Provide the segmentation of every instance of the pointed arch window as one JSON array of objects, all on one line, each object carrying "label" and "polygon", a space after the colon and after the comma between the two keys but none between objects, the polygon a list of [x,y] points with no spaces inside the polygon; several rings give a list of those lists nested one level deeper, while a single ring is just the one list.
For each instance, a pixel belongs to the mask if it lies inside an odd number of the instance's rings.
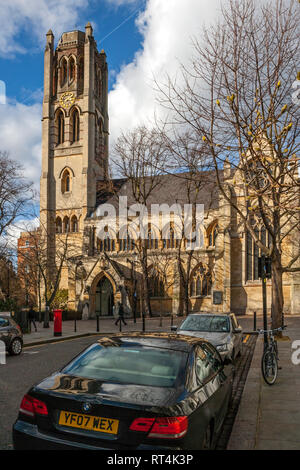
[{"label": "pointed arch window", "polygon": [[75,60],[72,56],[69,61],[69,83],[72,83],[75,79],[76,73],[76,69]]},{"label": "pointed arch window", "polygon": [[62,176],[61,181],[61,190],[63,194],[71,192],[71,175],[69,170],[67,169],[65,169]]},{"label": "pointed arch window", "polygon": [[63,220],[63,229],[64,233],[68,233],[70,230],[70,222],[69,217],[65,216]]},{"label": "pointed arch window", "polygon": [[60,217],[57,217],[56,220],[56,233],[62,233],[62,221]]},{"label": "pointed arch window", "polygon": [[79,113],[77,109],[75,108],[72,113],[71,118],[71,124],[72,138],[72,142],[75,142],[80,140],[80,122]]},{"label": "pointed arch window", "polygon": [[62,111],[59,111],[57,115],[56,121],[57,135],[57,145],[62,144],[64,141],[64,130],[65,124],[64,119],[64,115]]},{"label": "pointed arch window", "polygon": [[[262,255],[262,251],[258,247],[251,235],[247,229],[246,236],[246,280],[250,281],[254,280],[255,281],[259,279],[258,274],[258,258]],[[261,241],[264,246],[270,247],[271,241],[271,237],[270,232],[266,231],[265,227],[255,227],[254,232],[255,230],[256,237]]]},{"label": "pointed arch window", "polygon": [[63,58],[61,62],[61,68],[60,66],[61,74],[61,81],[60,79],[61,86],[64,86],[67,81],[68,69],[68,64],[66,58]]},{"label": "pointed arch window", "polygon": [[75,233],[76,232],[78,232],[78,220],[76,216],[74,215],[73,214],[71,221],[71,231]]},{"label": "pointed arch window", "polygon": [[149,279],[149,291],[150,297],[165,297],[165,290],[164,283],[162,277],[159,272],[154,273],[150,274]]},{"label": "pointed arch window", "polygon": [[208,267],[201,263],[194,271],[191,278],[190,287],[190,292],[191,296],[207,296],[211,295],[212,278],[211,273]]},{"label": "pointed arch window", "polygon": [[207,243],[208,247],[215,247],[217,235],[218,235],[218,223],[217,221],[213,221],[209,226],[207,230]]}]

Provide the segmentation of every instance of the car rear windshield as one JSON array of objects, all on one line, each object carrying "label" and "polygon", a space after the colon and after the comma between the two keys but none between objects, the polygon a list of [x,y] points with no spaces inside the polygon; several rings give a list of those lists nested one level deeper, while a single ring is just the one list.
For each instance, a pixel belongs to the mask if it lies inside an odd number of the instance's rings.
[{"label": "car rear windshield", "polygon": [[87,378],[91,378],[108,382],[127,383],[139,385],[145,385],[163,387],[174,387],[181,371],[184,371],[187,359],[187,353],[174,350],[154,348],[137,345],[132,346],[128,345],[122,345],[110,347],[103,347],[97,344],[89,348],[62,370],[63,373],[72,374]]},{"label": "car rear windshield", "polygon": [[194,316],[187,317],[180,327],[180,330],[191,331],[215,332],[229,332],[230,328],[229,321],[227,317],[222,317],[213,315],[211,316],[205,316],[198,315]]}]

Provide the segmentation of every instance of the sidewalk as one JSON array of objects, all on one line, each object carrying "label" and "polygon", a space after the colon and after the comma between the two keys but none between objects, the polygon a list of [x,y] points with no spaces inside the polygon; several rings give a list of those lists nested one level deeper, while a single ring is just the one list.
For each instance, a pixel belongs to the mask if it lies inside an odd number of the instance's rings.
[{"label": "sidewalk", "polygon": [[[291,358],[293,341],[300,340],[300,316],[287,316],[285,322],[288,326],[283,335],[291,340],[278,342],[279,356],[279,366],[283,368],[278,372],[278,379],[272,387],[265,384],[261,375],[261,358],[263,350],[263,339],[259,335],[238,411],[227,448],[229,450],[300,450],[300,365],[293,365]],[[261,327],[260,322],[257,327]]]},{"label": "sidewalk", "polygon": [[[83,336],[118,333],[120,331],[119,324],[116,327],[114,318],[99,318],[99,332],[97,332],[97,323],[96,319],[84,320],[76,320],[76,332],[75,329],[75,324],[74,320],[64,321],[62,323],[62,336],[54,336],[53,322],[49,322],[49,328],[44,328],[42,323],[36,322],[38,332],[35,332],[32,326],[31,333],[25,334],[23,336],[24,348],[35,345],[69,339]],[[145,331],[171,331],[171,317],[162,317],[162,326],[160,326],[160,318],[145,318]],[[125,318],[127,325],[122,324],[122,332],[142,331],[142,320],[138,317],[135,324],[132,318]],[[179,323],[179,320],[174,317],[174,324]]]}]

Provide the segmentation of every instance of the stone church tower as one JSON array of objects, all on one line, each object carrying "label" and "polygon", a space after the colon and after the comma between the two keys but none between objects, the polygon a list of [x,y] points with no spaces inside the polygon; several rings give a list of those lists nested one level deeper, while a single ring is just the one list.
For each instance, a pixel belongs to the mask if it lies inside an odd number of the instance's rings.
[{"label": "stone church tower", "polygon": [[53,241],[47,243],[49,253],[54,249],[55,233],[70,232],[82,232],[85,218],[95,207],[97,181],[106,179],[108,164],[108,108],[107,104],[108,88],[108,72],[105,51],[98,52],[96,43],[94,39],[92,26],[88,23],[85,28],[85,32],[75,31],[63,33],[56,48],[54,48],[54,37],[51,30],[46,34],[47,39],[44,58],[44,92],[42,126],[42,170],[40,188],[40,205],[41,227]]}]

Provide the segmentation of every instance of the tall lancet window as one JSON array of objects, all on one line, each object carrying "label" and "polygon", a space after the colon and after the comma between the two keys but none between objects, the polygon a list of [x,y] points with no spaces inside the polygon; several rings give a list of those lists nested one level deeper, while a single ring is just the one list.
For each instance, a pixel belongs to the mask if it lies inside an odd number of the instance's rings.
[{"label": "tall lancet window", "polygon": [[57,144],[62,144],[64,141],[64,115],[62,111],[58,111],[60,112],[57,115]]},{"label": "tall lancet window", "polygon": [[75,110],[72,112],[71,120],[72,136],[72,142],[75,142],[80,140],[80,124],[79,113],[77,109],[73,109]]}]

